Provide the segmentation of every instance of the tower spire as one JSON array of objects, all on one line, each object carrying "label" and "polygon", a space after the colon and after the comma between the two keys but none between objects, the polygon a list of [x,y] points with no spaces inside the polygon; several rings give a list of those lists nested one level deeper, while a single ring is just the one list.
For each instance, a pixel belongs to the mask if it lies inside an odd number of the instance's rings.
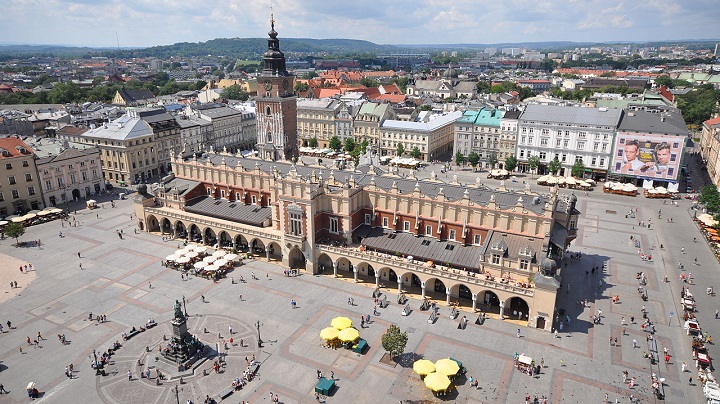
[{"label": "tower spire", "polygon": [[270,22],[271,24],[271,28],[274,32],[274,18],[273,7],[271,3],[270,7],[271,11],[271,17]]}]

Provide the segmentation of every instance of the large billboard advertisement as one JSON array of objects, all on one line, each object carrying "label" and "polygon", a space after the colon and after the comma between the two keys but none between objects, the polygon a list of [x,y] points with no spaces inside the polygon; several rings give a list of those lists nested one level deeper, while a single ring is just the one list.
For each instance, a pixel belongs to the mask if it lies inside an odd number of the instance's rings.
[{"label": "large billboard advertisement", "polygon": [[676,181],[678,174],[686,137],[682,136],[659,135],[619,132],[616,139],[615,150],[612,161],[611,172],[618,174],[629,175],[641,178],[671,181]]}]

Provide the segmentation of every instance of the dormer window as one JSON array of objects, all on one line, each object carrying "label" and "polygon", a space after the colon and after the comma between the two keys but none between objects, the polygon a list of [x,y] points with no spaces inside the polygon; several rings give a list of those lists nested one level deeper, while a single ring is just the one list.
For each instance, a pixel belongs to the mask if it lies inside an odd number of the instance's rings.
[{"label": "dormer window", "polygon": [[519,255],[526,258],[531,259],[534,257],[535,253],[534,249],[532,249],[529,245],[525,245],[518,251],[518,255]]}]

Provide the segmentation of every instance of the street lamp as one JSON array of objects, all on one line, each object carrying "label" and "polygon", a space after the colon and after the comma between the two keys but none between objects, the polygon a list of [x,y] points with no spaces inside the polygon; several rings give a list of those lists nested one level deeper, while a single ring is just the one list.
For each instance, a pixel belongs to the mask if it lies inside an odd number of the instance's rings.
[{"label": "street lamp", "polygon": [[177,404],[180,404],[179,396],[179,392],[182,391],[183,391],[183,389],[179,389],[178,386],[179,385],[175,385],[173,389],[170,390],[175,393],[176,399]]},{"label": "street lamp", "polygon": [[96,371],[96,376],[101,374],[101,372],[97,358],[96,351],[94,348],[92,352],[93,353],[94,363],[94,367]]},{"label": "street lamp", "polygon": [[260,336],[260,328],[261,324],[259,320],[256,323],[257,332],[258,338],[258,347],[262,347],[262,344],[263,342]]}]

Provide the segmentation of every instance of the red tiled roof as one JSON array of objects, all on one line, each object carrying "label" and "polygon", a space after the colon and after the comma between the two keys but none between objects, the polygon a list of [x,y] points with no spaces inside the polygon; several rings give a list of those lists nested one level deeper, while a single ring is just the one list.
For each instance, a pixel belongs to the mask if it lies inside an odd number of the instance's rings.
[{"label": "red tiled roof", "polygon": [[704,125],[709,126],[707,127],[718,125],[720,125],[720,116],[714,118],[712,118],[708,120],[704,121]]},{"label": "red tiled roof", "polygon": [[[0,159],[5,158],[9,158],[21,156],[28,156],[33,153],[32,149],[20,139],[13,137],[9,137],[7,138],[0,138],[0,148],[7,150],[10,154],[10,156],[4,156],[0,152]],[[22,147],[26,149],[30,154],[24,154],[19,151],[17,147]]]}]

